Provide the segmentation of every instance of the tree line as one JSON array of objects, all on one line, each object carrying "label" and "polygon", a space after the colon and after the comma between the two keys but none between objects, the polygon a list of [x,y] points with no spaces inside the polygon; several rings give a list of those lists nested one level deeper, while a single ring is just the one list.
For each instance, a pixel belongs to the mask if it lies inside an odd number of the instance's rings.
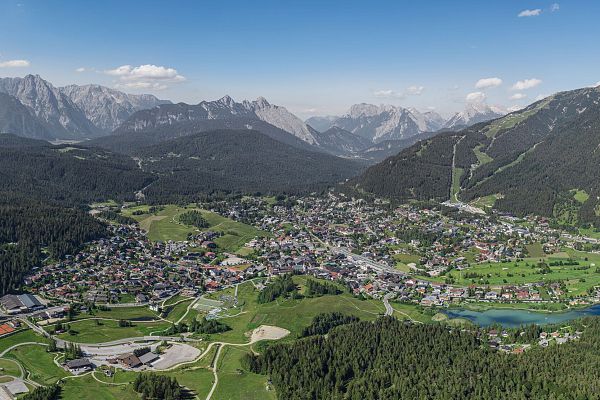
[{"label": "tree line", "polygon": [[[341,325],[330,330],[326,336],[317,335],[285,344],[269,345],[261,355],[246,355],[243,360],[243,367],[253,372],[268,375],[276,388],[278,398],[291,400],[310,399],[388,400],[397,399],[514,399],[555,399],[574,400],[598,398],[600,379],[600,318],[585,319],[586,330],[580,340],[543,348],[533,348],[520,355],[503,354],[491,349],[477,330],[473,332],[455,329],[442,325],[412,325],[390,317],[381,317],[373,322],[364,321]],[[537,331],[528,332],[534,336]]]},{"label": "tree line", "polygon": [[106,225],[81,210],[56,206],[22,199],[17,202],[0,202],[0,295],[19,290],[25,276],[32,268],[40,266],[45,254],[57,260],[69,254],[74,254],[81,249],[84,243],[103,237],[107,235]]}]

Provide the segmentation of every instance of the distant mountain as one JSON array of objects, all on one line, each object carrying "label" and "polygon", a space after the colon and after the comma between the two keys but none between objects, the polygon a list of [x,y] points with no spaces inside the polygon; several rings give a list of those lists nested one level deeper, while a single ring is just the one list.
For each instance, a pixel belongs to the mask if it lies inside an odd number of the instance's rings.
[{"label": "distant mountain", "polygon": [[341,128],[368,139],[374,143],[381,142],[387,140],[394,140],[405,139],[429,131],[434,131],[440,128],[440,123],[441,117],[433,112],[427,113],[421,113],[415,110],[411,110],[390,105],[384,105],[378,106],[363,103],[354,105],[350,109],[348,113],[334,121],[333,125]]},{"label": "distant mountain", "polygon": [[23,78],[0,78],[0,92],[8,94],[16,98],[24,105],[37,117],[45,123],[54,138],[67,139],[81,139],[87,137],[98,136],[102,131],[91,123],[79,107],[66,95],[38,75],[28,75]]},{"label": "distant mountain", "polygon": [[[172,120],[168,125],[144,124],[143,130],[140,125],[141,121],[161,120],[163,115],[173,115],[180,110],[184,115],[186,110],[189,110],[188,105],[176,104],[177,105],[164,106],[138,113],[136,125],[124,124],[111,135],[89,141],[87,144],[100,147],[127,154],[136,154],[140,149],[173,139],[206,131],[225,130],[257,130],[273,139],[299,149],[311,151],[320,151],[320,149],[307,143],[288,132],[253,117],[240,117],[224,119],[183,119],[177,122]],[[147,119],[141,118],[139,114],[147,114],[152,116]],[[137,126],[136,130],[127,130],[133,126]],[[165,113],[166,107],[170,110]]]},{"label": "distant mountain", "polygon": [[71,99],[84,113],[87,118],[98,128],[105,132],[111,132],[115,129],[134,113],[140,110],[152,108],[158,105],[165,104],[169,104],[172,102],[165,100],[161,100],[152,95],[144,94],[136,95],[128,94],[99,85],[71,85],[59,88],[59,90]]},{"label": "distant mountain", "polygon": [[331,154],[342,156],[352,156],[358,153],[372,144],[370,140],[345,130],[336,126],[335,126],[322,133],[316,132],[315,135],[320,147]]},{"label": "distant mountain", "polygon": [[48,128],[34,115],[16,98],[4,93],[0,93],[0,133],[18,132],[24,136],[32,138],[47,139],[52,139]]},{"label": "distant mountain", "polygon": [[453,130],[462,129],[475,124],[492,120],[503,116],[508,113],[499,107],[490,106],[483,103],[477,104],[468,104],[464,110],[455,114],[439,128],[443,128]]},{"label": "distant mountain", "polygon": [[319,132],[324,132],[333,127],[334,123],[340,116],[313,116],[304,121],[308,125]]},{"label": "distant mountain", "polygon": [[521,215],[531,213],[553,217],[564,223],[591,223],[600,228],[600,179],[600,87],[558,93],[518,111],[492,121],[480,123],[460,131],[443,133],[418,143],[372,167],[348,185],[377,195],[402,200],[406,199],[468,201],[484,198],[498,209]]},{"label": "distant mountain", "polygon": [[442,128],[446,122],[444,118],[436,112],[431,110],[423,113],[412,107],[408,109],[417,121],[417,126],[418,124],[420,130],[430,132],[434,132]]},{"label": "distant mountain", "polygon": [[308,143],[312,145],[319,145],[314,135],[316,131],[308,126],[299,118],[290,112],[284,107],[272,105],[263,97],[259,97],[256,101],[251,102],[247,101],[243,102],[244,107],[254,112],[259,119],[288,132]]},{"label": "distant mountain", "polygon": [[374,144],[372,144],[368,147],[358,152],[357,156],[370,163],[376,163],[382,161],[387,158],[396,155],[402,150],[413,145],[419,141],[424,140],[437,135],[439,131],[437,132],[425,132],[417,136],[413,136],[405,139],[395,140],[387,140]]},{"label": "distant mountain", "polygon": [[330,155],[295,148],[253,130],[219,130],[193,134],[166,141],[140,150],[136,155],[143,169],[160,178],[143,191],[146,196],[158,201],[171,201],[177,198],[195,196],[199,193],[208,193],[217,191],[238,193],[259,192],[263,193],[320,191],[333,184],[344,180],[357,174],[362,168],[360,164]]},{"label": "distant mountain", "polygon": [[38,75],[28,75],[22,78],[0,78],[0,92],[16,98],[37,120],[37,124],[45,126],[43,131],[38,126],[32,131],[30,126],[10,124],[13,133],[24,136],[42,138],[49,140],[59,139],[80,140],[106,135],[119,125],[134,112],[169,102],[164,100],[160,100],[151,95],[130,95],[98,85],[88,85],[82,86],[72,85],[60,88],[55,87]]},{"label": "distant mountain", "polygon": [[226,96],[216,101],[204,101],[196,105],[191,105],[183,103],[161,105],[152,109],[138,112],[133,115],[119,127],[118,132],[134,132],[147,130],[165,126],[178,124],[182,122],[191,122],[207,120],[228,120],[242,118],[249,120],[257,120],[266,122],[293,135],[311,145],[318,145],[314,131],[301,120],[283,107],[272,105],[263,98],[259,98],[254,101],[244,101],[240,103],[235,102],[231,97]]}]

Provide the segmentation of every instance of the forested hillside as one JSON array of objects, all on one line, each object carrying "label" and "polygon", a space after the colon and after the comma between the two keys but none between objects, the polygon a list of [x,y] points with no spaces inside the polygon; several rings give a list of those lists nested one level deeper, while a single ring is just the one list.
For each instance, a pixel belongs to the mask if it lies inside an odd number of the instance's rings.
[{"label": "forested hillside", "polygon": [[45,141],[21,138],[13,135],[0,134],[0,194],[7,195],[17,193],[28,198],[48,202],[72,205],[87,204],[95,201],[109,198],[119,200],[133,199],[135,191],[144,187],[154,179],[151,175],[140,170],[132,158],[103,150],[66,145],[54,146]]},{"label": "forested hillside", "polygon": [[[368,170],[360,177],[351,182],[352,187],[382,196],[399,199],[446,200],[452,196],[452,200],[470,201],[491,195],[497,200],[495,207],[521,215],[531,213],[554,217],[565,222],[600,224],[598,209],[600,154],[597,150],[600,145],[600,87],[559,93],[537,102],[522,110],[493,121],[479,124],[456,133],[445,133],[418,143]],[[578,202],[573,196],[581,192]],[[568,207],[570,214],[564,212]]]},{"label": "forested hillside", "polygon": [[418,143],[403,151],[398,155],[387,159],[376,165],[371,167],[362,175],[350,181],[349,185],[356,186],[360,189],[380,196],[404,200],[413,198],[422,199],[435,199],[442,200],[447,198],[451,181],[452,161],[452,149],[459,137],[453,133],[446,133]]},{"label": "forested hillside", "polygon": [[[244,117],[227,119],[211,119],[191,121],[182,121],[159,127],[150,126],[141,130],[127,130],[131,127],[126,124],[116,130],[114,134],[87,142],[88,145],[101,147],[109,150],[126,154],[134,155],[144,148],[169,140],[198,133],[219,130],[231,130],[235,129],[244,130],[254,129],[271,138],[294,147],[306,150],[318,151],[318,148],[307,143],[289,133],[266,122],[260,120]],[[137,112],[138,117],[151,111]]]},{"label": "forested hillside", "polygon": [[49,205],[14,196],[10,196],[0,201],[0,295],[13,291],[18,290],[24,276],[34,267],[40,266],[43,259],[47,256],[58,259],[68,254],[75,254],[84,243],[104,236],[107,232],[104,224],[83,211]]},{"label": "forested hillside", "polygon": [[286,193],[321,191],[334,184],[352,176],[360,171],[361,165],[351,161],[320,153],[301,150],[272,139],[258,132],[249,130],[218,130],[185,136],[142,149],[136,154],[141,160],[142,168],[158,177],[144,192],[148,200],[163,203],[183,198],[190,200],[203,193],[219,192],[234,193],[267,193],[288,192]]},{"label": "forested hillside", "polygon": [[270,345],[260,356],[248,356],[244,359],[246,368],[269,376],[276,388],[278,398],[287,400],[314,399],[386,400],[405,399],[556,399],[573,400],[598,398],[600,385],[600,318],[585,320],[586,330],[581,340],[547,348],[536,348],[519,355],[509,355],[493,351],[472,332],[449,329],[442,325],[408,325],[391,317],[383,317],[373,322],[359,322],[336,327],[325,336],[314,336],[287,344]]}]

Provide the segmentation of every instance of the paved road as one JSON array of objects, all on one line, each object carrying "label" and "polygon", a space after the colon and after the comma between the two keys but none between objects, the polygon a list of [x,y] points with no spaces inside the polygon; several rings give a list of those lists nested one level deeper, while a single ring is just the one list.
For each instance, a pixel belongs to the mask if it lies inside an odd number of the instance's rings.
[{"label": "paved road", "polygon": [[395,269],[385,264],[377,262],[367,257],[360,255],[355,254],[351,252],[348,248],[334,248],[333,251],[339,253],[343,254],[347,257],[355,260],[367,265],[376,271],[381,272],[392,274],[403,275],[407,275],[403,272]]},{"label": "paved road", "polygon": [[104,347],[120,345],[136,342],[174,341],[195,342],[202,341],[199,339],[194,339],[178,336],[147,336],[131,337],[107,342],[97,343],[83,343],[73,342],[61,339],[48,333],[44,329],[24,318],[20,320],[29,326],[33,330],[43,336],[52,339],[56,340],[57,347],[62,348],[66,347],[66,344],[73,343],[80,345],[82,349],[86,346],[93,347]]},{"label": "paved road", "polygon": [[383,301],[384,305],[386,309],[384,316],[390,316],[393,314],[394,310],[391,305],[390,306],[389,299],[395,294],[391,293],[388,293],[384,296]]}]

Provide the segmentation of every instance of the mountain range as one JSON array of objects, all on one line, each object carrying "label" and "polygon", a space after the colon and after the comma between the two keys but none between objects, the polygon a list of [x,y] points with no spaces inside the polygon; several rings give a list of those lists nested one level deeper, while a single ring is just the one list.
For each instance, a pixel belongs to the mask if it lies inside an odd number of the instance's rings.
[{"label": "mountain range", "polygon": [[[271,104],[261,97],[253,101],[236,102],[229,95],[215,101],[203,101],[197,104],[173,103],[147,94],[133,95],[98,85],[73,85],[57,87],[37,75],[28,75],[22,78],[0,78],[0,93],[4,94],[0,100],[0,127],[3,132],[12,132],[23,136],[48,140],[72,140],[79,141],[126,133],[132,135],[129,141],[131,145],[137,139],[143,140],[138,133],[159,130],[168,126],[171,133],[177,130],[189,133],[192,126],[199,131],[222,129],[259,129],[271,137],[301,148],[308,146],[313,150],[373,162],[381,160],[382,155],[401,150],[408,143],[414,143],[413,137],[423,137],[424,132],[434,132],[445,127],[451,128],[499,116],[484,108],[468,110],[448,121],[432,111],[422,113],[413,108],[409,109],[387,105],[377,106],[366,104],[353,105],[347,114],[341,117],[314,117],[306,123],[283,107]],[[385,142],[387,152],[372,151],[372,147]],[[114,141],[125,142],[121,136]]]},{"label": "mountain range", "polygon": [[536,102],[525,108],[494,120],[480,123],[459,131],[442,133],[419,142],[369,169],[365,173],[351,181],[348,186],[380,196],[401,200],[411,199],[467,202],[479,206],[491,206],[520,215],[534,214],[554,217],[562,223],[589,223],[600,224],[600,150],[600,87],[590,87],[556,94]]},{"label": "mountain range", "polygon": [[[38,75],[28,75],[22,78],[0,78],[0,93],[10,96],[21,105],[16,118],[21,120],[21,125],[10,124],[12,131],[3,130],[3,132],[12,132],[25,136],[49,140],[62,139],[81,140],[108,134],[135,112],[139,110],[170,102],[158,99],[151,95],[131,95],[97,85],[90,85],[80,86],[74,85],[58,88],[42,78]],[[0,126],[9,126],[4,120],[0,120]]]},{"label": "mountain range", "polygon": [[454,130],[466,127],[473,124],[498,118],[506,114],[502,109],[482,103],[474,104],[468,104],[465,110],[457,113],[447,120],[434,111],[421,112],[414,108],[406,108],[390,105],[377,105],[363,103],[352,106],[347,113],[341,116],[312,117],[306,120],[306,124],[321,132],[325,132],[333,127],[337,127],[368,140],[369,146],[362,149],[363,151],[374,144],[385,143],[389,147],[400,150],[400,144],[412,137],[421,136],[427,132],[436,132],[442,129],[449,130]]},{"label": "mountain range", "polygon": [[[417,199],[468,203],[480,207],[493,207],[522,215],[531,214],[551,216],[565,223],[590,223],[600,226],[600,150],[600,87],[586,88],[558,93],[505,116],[503,110],[481,104],[472,104],[445,122],[437,113],[384,105],[357,104],[341,117],[314,118],[304,122],[283,107],[271,104],[265,99],[237,102],[228,96],[215,101],[203,101],[195,105],[168,102],[149,95],[130,95],[97,85],[55,87],[38,76],[29,75],[23,78],[0,78],[0,131],[43,140],[68,139],[82,143],[63,147],[51,147],[45,142],[4,138],[3,163],[0,173],[5,184],[0,189],[11,191],[27,170],[28,195],[32,196],[38,188],[50,198],[69,197],[65,185],[54,181],[62,178],[72,183],[95,170],[102,171],[99,183],[108,180],[110,175],[128,174],[134,184],[109,189],[121,198],[150,185],[147,194],[163,198],[168,195],[187,199],[195,193],[249,191],[263,192],[319,190],[350,178],[342,187],[347,190],[400,200]],[[86,190],[100,198],[106,192],[93,185]],[[17,153],[19,146],[28,147],[26,153]],[[76,168],[81,174],[69,175],[70,168]],[[357,177],[367,164],[373,165]]]}]

